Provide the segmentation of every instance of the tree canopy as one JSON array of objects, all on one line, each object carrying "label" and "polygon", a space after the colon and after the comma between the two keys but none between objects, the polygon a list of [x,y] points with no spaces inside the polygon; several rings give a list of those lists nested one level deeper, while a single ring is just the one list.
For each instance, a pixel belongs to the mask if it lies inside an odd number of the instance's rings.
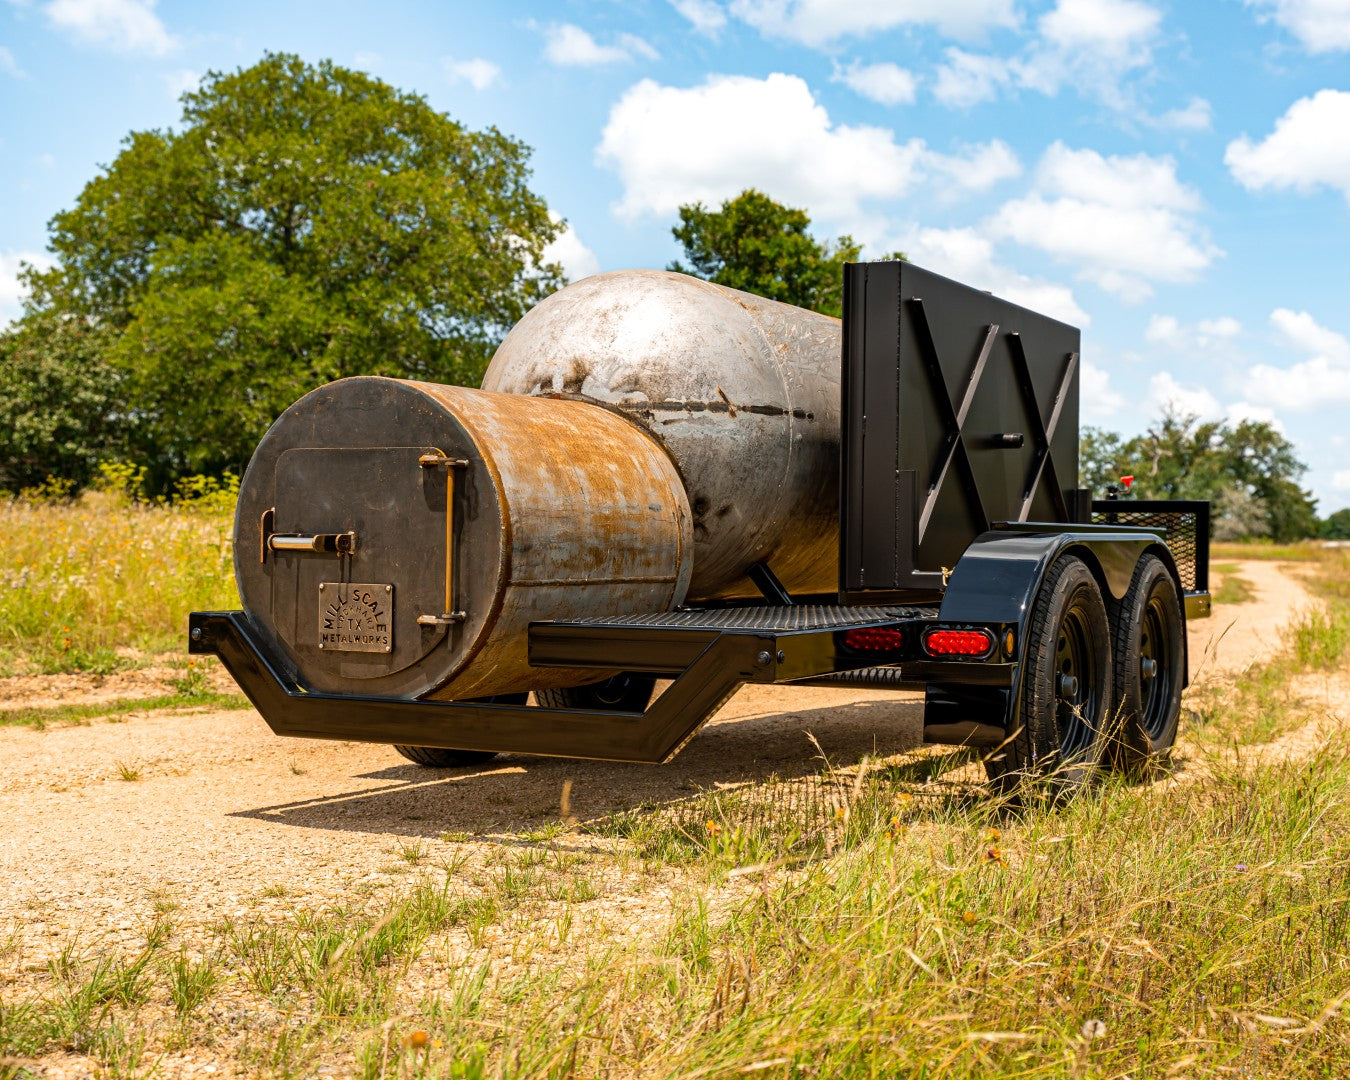
[{"label": "tree canopy", "polygon": [[[680,224],[671,231],[683,247],[688,266],[676,260],[667,268],[761,296],[839,317],[842,309],[842,270],[844,263],[857,260],[862,247],[847,234],[831,242],[819,242],[807,232],[811,220],[804,211],[786,206],[751,188],[710,211],[700,201],[679,207]],[[905,258],[898,253],[889,258]]]},{"label": "tree canopy", "polygon": [[34,297],[10,341],[42,342],[51,371],[70,371],[87,333],[99,336],[101,358],[116,376],[118,407],[101,422],[121,424],[135,435],[135,453],[165,483],[178,473],[242,466],[269,422],[298,396],[325,381],[353,374],[385,374],[475,384],[502,335],[527,309],[563,281],[560,266],[543,264],[544,247],[557,235],[545,203],[528,188],[528,148],[493,129],[474,131],[373,77],[325,62],[310,66],[294,55],[268,54],[255,66],[229,73],[209,72],[198,90],[185,94],[180,129],[130,133],[115,161],[85,186],[74,206],[51,221],[52,271],[28,274]]},{"label": "tree canopy", "polygon": [[1215,538],[1228,539],[1263,536],[1282,542],[1316,535],[1318,528],[1314,499],[1298,483],[1306,470],[1293,445],[1267,421],[1242,420],[1234,426],[1224,421],[1202,421],[1195,416],[1167,410],[1145,433],[1129,439],[1091,427],[1085,428],[1080,442],[1080,483],[1100,496],[1107,485],[1126,475],[1134,476],[1132,492],[1140,498],[1210,500],[1215,504]]}]

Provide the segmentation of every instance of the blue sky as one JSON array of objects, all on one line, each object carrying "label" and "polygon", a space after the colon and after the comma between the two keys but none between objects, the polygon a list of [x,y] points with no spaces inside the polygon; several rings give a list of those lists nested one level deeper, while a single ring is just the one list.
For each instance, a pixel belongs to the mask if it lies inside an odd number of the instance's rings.
[{"label": "blue sky", "polygon": [[877,255],[901,247],[918,263],[1083,326],[1085,419],[1133,435],[1169,401],[1203,416],[1271,419],[1297,444],[1323,515],[1350,503],[1350,0],[587,0],[499,3],[191,3],[145,0],[0,0],[0,322],[18,312],[17,264],[43,259],[47,223],[114,156],[127,131],[175,125],[178,94],[206,72],[247,66],[272,49],[367,70],[474,127],[493,125],[533,147],[534,187],[570,225],[556,251],[571,273],[664,265],[679,254],[669,232],[681,202],[715,203],[751,185],[808,210],[822,239],[848,231]]}]

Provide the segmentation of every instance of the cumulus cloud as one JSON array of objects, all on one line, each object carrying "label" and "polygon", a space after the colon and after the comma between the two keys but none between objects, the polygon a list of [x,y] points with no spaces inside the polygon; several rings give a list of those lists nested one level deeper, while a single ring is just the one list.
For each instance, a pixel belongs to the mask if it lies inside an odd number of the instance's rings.
[{"label": "cumulus cloud", "polygon": [[1165,411],[1195,416],[1202,420],[1217,420],[1225,418],[1226,412],[1217,399],[1209,390],[1197,384],[1181,384],[1170,372],[1165,371],[1156,374],[1150,378],[1148,399],[1150,415],[1157,415]]},{"label": "cumulus cloud", "polygon": [[887,62],[865,65],[855,62],[844,68],[837,68],[832,81],[841,82],[863,97],[883,105],[911,104],[915,99],[917,80],[911,72],[893,63]]},{"label": "cumulus cloud", "polygon": [[785,38],[813,47],[821,47],[846,37],[866,36],[907,26],[924,25],[932,26],[945,36],[959,40],[980,39],[993,29],[1018,27],[1018,18],[1013,0],[732,0],[730,12],[767,36]]},{"label": "cumulus cloud", "polygon": [[199,73],[190,69],[181,69],[164,74],[162,78],[170,96],[176,101],[184,93],[195,89],[199,86],[201,77]]},{"label": "cumulus cloud", "polygon": [[8,48],[0,45],[0,71],[15,78],[25,78],[25,73],[18,63],[13,54]]},{"label": "cumulus cloud", "polygon": [[555,240],[545,247],[543,254],[543,262],[561,264],[569,281],[575,281],[599,272],[598,260],[592,251],[586,246],[573,228],[564,222],[558,214],[550,210],[549,214],[552,222],[565,226]]},{"label": "cumulus cloud", "polygon": [[561,66],[592,67],[631,61],[637,57],[653,60],[659,58],[657,51],[643,39],[633,34],[620,33],[611,45],[601,44],[586,30],[571,24],[558,24],[545,29],[545,56],[552,62]]},{"label": "cumulus cloud", "polygon": [[1014,70],[1011,62],[999,57],[974,54],[954,47],[946,50],[944,63],[939,66],[933,89],[934,96],[943,104],[955,108],[967,108],[997,98],[1002,90],[1014,84]]},{"label": "cumulus cloud", "polygon": [[444,67],[452,82],[463,82],[469,84],[474,90],[481,91],[491,86],[499,80],[502,73],[499,66],[483,57],[464,60],[456,60],[447,56],[443,61]]},{"label": "cumulus cloud", "polygon": [[1153,281],[1192,282],[1221,253],[1191,216],[1201,208],[1200,196],[1177,178],[1172,159],[1146,155],[1104,156],[1090,149],[1074,150],[1057,141],[1047,151],[1038,167],[1034,189],[1026,196],[1003,204],[989,223],[997,236],[1039,249],[1075,267],[1079,276],[1133,303],[1151,295]]},{"label": "cumulus cloud", "polygon": [[1213,120],[1213,107],[1209,101],[1198,96],[1192,97],[1186,106],[1166,111],[1151,122],[1152,126],[1163,129],[1187,132],[1210,130]]},{"label": "cumulus cloud", "polygon": [[1228,347],[1242,334],[1242,326],[1239,321],[1229,316],[1201,320],[1192,324],[1184,324],[1171,315],[1153,315],[1145,329],[1145,338],[1149,343],[1176,351],[1193,354],[1210,352]]},{"label": "cumulus cloud", "polygon": [[1071,288],[1014,271],[997,260],[994,245],[984,233],[973,228],[915,228],[897,237],[893,246],[902,249],[919,265],[1072,325],[1087,327],[1091,320],[1075,299]]},{"label": "cumulus cloud", "polygon": [[1012,174],[1020,167],[1008,146],[997,142],[966,147],[952,155],[931,150],[921,138],[898,144],[892,131],[880,127],[835,125],[801,78],[776,72],[763,79],[740,76],[715,76],[692,88],[667,87],[647,78],[630,88],[612,109],[596,154],[599,162],[618,171],[625,190],[616,210],[623,217],[671,214],[682,204],[696,200],[713,204],[754,186],[779,200],[806,208],[814,218],[852,224],[864,217],[862,204],[870,200],[894,201],[930,178],[941,178],[944,190],[981,190]]},{"label": "cumulus cloud", "polygon": [[177,44],[154,11],[155,0],[51,0],[42,9],[48,20],[57,28],[68,32],[84,43],[123,52],[163,55],[171,51]]},{"label": "cumulus cloud", "polygon": [[19,251],[10,253],[0,252],[0,329],[21,315],[21,305],[25,292],[18,277],[24,263],[46,270],[53,265],[53,260],[45,253],[29,251]]},{"label": "cumulus cloud", "polygon": [[955,48],[948,49],[934,84],[935,97],[946,106],[965,108],[994,98],[1011,88],[1027,89],[1052,96],[1068,85],[1121,110],[1133,107],[1131,96],[1123,87],[1123,80],[1134,71],[1150,68],[1162,18],[1161,11],[1140,0],[1061,0],[1037,21],[1035,37],[1019,55],[1008,57],[976,54]]},{"label": "cumulus cloud", "polygon": [[676,11],[690,22],[695,31],[712,37],[725,26],[727,21],[726,13],[715,0],[669,0]]},{"label": "cumulus cloud", "polygon": [[1127,399],[1111,386],[1109,372],[1085,360],[1080,371],[1080,416],[1083,423],[1097,425],[1106,424],[1116,419],[1117,415],[1127,404]]},{"label": "cumulus cloud", "polygon": [[1297,38],[1307,52],[1315,54],[1337,51],[1350,50],[1350,3],[1345,0],[1246,0],[1247,6],[1257,8],[1264,20],[1272,20]]},{"label": "cumulus cloud", "polygon": [[1260,363],[1250,370],[1244,388],[1247,397],[1278,409],[1306,411],[1350,402],[1350,341],[1343,335],[1320,324],[1308,312],[1279,308],[1272,313],[1270,321],[1278,337],[1291,349],[1304,355],[1306,359],[1285,368]]},{"label": "cumulus cloud", "polygon": [[1235,179],[1249,190],[1292,189],[1302,194],[1309,194],[1321,185],[1337,189],[1350,201],[1350,139],[1345,138],[1350,129],[1350,92],[1325,89],[1294,103],[1276,123],[1274,131],[1259,143],[1254,143],[1245,135],[1230,143],[1225,154],[1225,162]]}]

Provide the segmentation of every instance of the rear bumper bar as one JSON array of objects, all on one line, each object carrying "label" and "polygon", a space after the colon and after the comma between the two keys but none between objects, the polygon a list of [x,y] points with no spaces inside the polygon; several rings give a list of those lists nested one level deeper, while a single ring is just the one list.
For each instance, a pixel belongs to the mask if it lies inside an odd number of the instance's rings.
[{"label": "rear bumper bar", "polygon": [[[667,646],[682,638],[677,654],[683,669],[671,670],[669,659],[640,666],[674,675],[674,681],[643,713],[545,708],[540,706],[416,700],[341,695],[310,691],[300,683],[287,663],[275,654],[244,612],[194,612],[189,619],[189,651],[195,654],[215,654],[277,735],[642,763],[668,762],[744,682],[791,682],[839,672],[840,661],[835,644],[841,623],[802,630],[727,628],[687,630],[683,634],[632,627],[630,639],[664,638]],[[913,690],[933,679],[1010,686],[1014,665],[924,661],[897,664],[891,686]],[[540,648],[555,662],[572,662],[557,633],[543,633]],[[573,644],[582,652],[593,649],[604,635],[582,632]],[[634,650],[640,655],[657,656],[653,641]],[[875,661],[858,659],[851,667],[862,668]]]}]

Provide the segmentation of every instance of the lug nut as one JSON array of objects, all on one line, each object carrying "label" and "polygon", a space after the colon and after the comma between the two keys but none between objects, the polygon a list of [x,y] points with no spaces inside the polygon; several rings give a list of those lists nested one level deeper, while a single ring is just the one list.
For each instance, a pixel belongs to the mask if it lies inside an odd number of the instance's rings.
[{"label": "lug nut", "polygon": [[1058,696],[1063,699],[1069,699],[1077,696],[1079,689],[1079,681],[1076,676],[1064,674],[1059,676],[1058,681]]},{"label": "lug nut", "polygon": [[1140,664],[1141,677],[1145,680],[1151,680],[1157,675],[1157,663],[1155,659],[1151,658],[1142,658]]}]

